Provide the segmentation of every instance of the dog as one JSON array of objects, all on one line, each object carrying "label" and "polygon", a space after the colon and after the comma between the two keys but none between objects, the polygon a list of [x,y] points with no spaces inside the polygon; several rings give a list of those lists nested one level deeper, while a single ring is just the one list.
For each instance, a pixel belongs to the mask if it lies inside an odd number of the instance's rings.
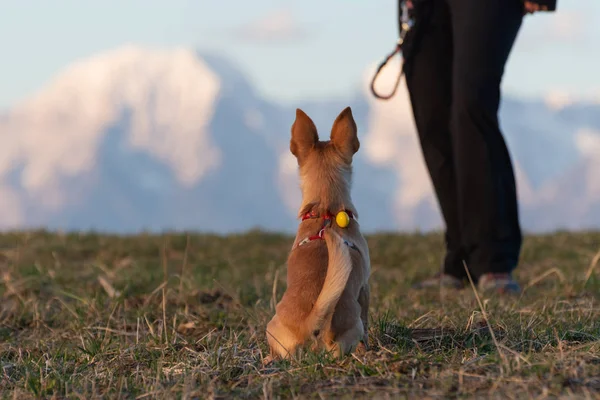
[{"label": "dog", "polygon": [[287,288],[276,308],[275,314],[267,325],[266,332],[270,353],[265,362],[294,357],[309,344],[311,350],[325,349],[338,357],[350,354],[359,346],[368,349],[369,281],[371,267],[368,245],[359,228],[357,211],[351,200],[352,160],[360,145],[357,134],[357,128],[351,108],[347,107],[334,120],[329,141],[320,141],[315,124],[307,114],[298,108],[291,130],[290,151],[296,157],[301,183],[302,201],[298,217],[302,218],[287,261]]}]

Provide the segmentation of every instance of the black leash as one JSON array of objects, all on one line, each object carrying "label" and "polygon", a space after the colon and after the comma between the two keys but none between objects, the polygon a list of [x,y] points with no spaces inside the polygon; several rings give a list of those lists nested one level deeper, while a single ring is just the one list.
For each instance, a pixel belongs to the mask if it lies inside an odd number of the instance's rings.
[{"label": "black leash", "polygon": [[387,64],[392,57],[402,52],[402,47],[407,34],[413,26],[413,22],[410,16],[406,0],[399,0],[398,5],[399,36],[395,48],[380,64],[375,73],[371,82],[371,91],[376,98],[384,100],[388,100],[394,96],[398,87],[402,76],[404,72],[404,62],[403,62],[392,91],[388,96],[378,94],[375,89],[375,82],[381,71]]}]

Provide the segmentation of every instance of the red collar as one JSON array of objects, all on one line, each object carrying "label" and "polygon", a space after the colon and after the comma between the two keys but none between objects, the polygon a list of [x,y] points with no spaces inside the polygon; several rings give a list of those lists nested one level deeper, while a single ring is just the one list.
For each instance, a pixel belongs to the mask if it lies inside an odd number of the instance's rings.
[{"label": "red collar", "polygon": [[[302,217],[302,221],[306,220],[307,219],[314,219],[319,218],[322,216],[320,216],[314,211],[313,211],[305,213]],[[322,218],[326,220],[331,220],[335,219],[335,215],[329,212],[326,212],[322,217]],[[348,210],[342,210],[346,212],[351,219],[354,219],[354,216],[352,212]]]},{"label": "red collar", "polygon": [[[329,212],[325,213],[323,216],[319,216],[316,212],[312,211],[313,212],[308,212],[302,216],[302,221],[309,219],[323,218],[323,223],[322,227],[317,234],[307,237],[300,241],[296,247],[299,247],[305,244],[314,240],[324,240],[324,230],[327,225],[332,223],[331,221],[335,220],[335,216]],[[358,247],[354,244],[348,240],[344,239],[344,243],[351,248],[359,251]],[[352,219],[354,219],[354,214],[350,211],[344,210],[348,215]]]},{"label": "red collar", "polygon": [[[308,219],[312,219],[323,218],[323,225],[317,234],[307,237],[300,242],[299,241],[298,247],[307,243],[314,240],[323,240],[324,230],[327,225],[331,223],[331,221],[335,220],[335,215],[327,211],[324,215],[320,216],[314,211],[305,213],[302,217],[302,221]],[[348,210],[344,210],[348,215],[352,219],[354,219],[354,214]],[[350,247],[355,248],[355,246],[350,244],[350,242],[346,242]]]}]

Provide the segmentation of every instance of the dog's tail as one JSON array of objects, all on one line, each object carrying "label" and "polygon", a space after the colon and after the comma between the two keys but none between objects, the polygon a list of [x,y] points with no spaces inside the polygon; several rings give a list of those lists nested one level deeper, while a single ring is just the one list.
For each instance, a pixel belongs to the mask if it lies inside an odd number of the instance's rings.
[{"label": "dog's tail", "polygon": [[326,275],[322,289],[307,320],[307,327],[311,336],[318,336],[328,318],[332,315],[339,299],[346,285],[352,269],[352,260],[348,248],[339,234],[329,228],[324,231],[324,237],[328,250],[328,265]]}]

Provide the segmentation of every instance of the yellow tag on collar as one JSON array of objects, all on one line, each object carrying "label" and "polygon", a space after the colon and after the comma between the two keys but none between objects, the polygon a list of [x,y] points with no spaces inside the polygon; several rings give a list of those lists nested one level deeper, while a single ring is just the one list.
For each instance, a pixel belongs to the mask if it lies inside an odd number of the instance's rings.
[{"label": "yellow tag on collar", "polygon": [[336,222],[339,227],[344,228],[345,228],[349,225],[350,219],[349,215],[344,211],[341,211],[337,213],[336,218]]}]

